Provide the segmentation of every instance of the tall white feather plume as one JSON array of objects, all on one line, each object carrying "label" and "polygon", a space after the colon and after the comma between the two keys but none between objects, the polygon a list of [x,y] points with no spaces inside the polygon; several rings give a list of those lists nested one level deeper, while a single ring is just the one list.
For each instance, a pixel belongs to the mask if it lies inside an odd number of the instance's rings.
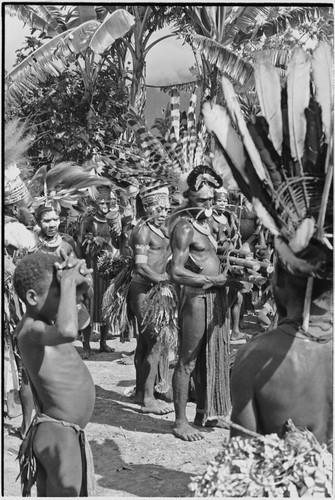
[{"label": "tall white feather plume", "polygon": [[272,182],[267,172],[264,167],[259,153],[252,139],[248,130],[239,104],[232,85],[228,78],[222,77],[221,83],[226,102],[227,108],[235,125],[236,125],[242,138],[243,142],[258,176],[261,181],[266,181],[272,188]]},{"label": "tall white feather plume", "polygon": [[306,53],[302,48],[298,47],[293,51],[292,58],[288,66],[287,88],[288,100],[288,115],[289,123],[290,145],[291,154],[293,158],[301,163],[301,159],[303,156],[307,124],[304,111],[308,107],[310,96],[310,61]]},{"label": "tall white feather plume", "polygon": [[289,242],[289,246],[295,254],[307,247],[312,236],[315,230],[315,221],[313,217],[309,217],[302,220],[302,221],[297,228],[293,236]]},{"label": "tall white feather plume", "polygon": [[261,223],[262,224],[275,236],[279,236],[280,235],[280,231],[276,224],[276,223],[273,218],[266,209],[259,199],[255,197],[252,198],[252,203],[256,213],[257,217]]},{"label": "tall white feather plume", "polygon": [[316,101],[320,104],[322,112],[322,120],[326,141],[328,143],[332,132],[331,121],[332,121],[333,99],[333,88],[334,84],[333,75],[333,57],[331,51],[330,45],[324,42],[320,42],[314,51],[311,62],[312,66],[313,77],[316,93]]},{"label": "tall white feather plume", "polygon": [[267,120],[269,127],[269,136],[277,152],[281,157],[283,137],[282,124],[281,95],[281,87],[279,73],[273,65],[269,57],[264,51],[260,51],[255,55],[254,70],[254,75],[257,93],[259,98],[262,114]]},{"label": "tall white feather plume", "polygon": [[202,112],[205,124],[209,132],[214,132],[214,133],[225,151],[226,151],[232,162],[247,183],[249,183],[245,168],[245,158],[243,145],[237,133],[233,127],[229,116],[226,110],[221,106],[217,104],[212,104],[207,100],[202,107]]}]

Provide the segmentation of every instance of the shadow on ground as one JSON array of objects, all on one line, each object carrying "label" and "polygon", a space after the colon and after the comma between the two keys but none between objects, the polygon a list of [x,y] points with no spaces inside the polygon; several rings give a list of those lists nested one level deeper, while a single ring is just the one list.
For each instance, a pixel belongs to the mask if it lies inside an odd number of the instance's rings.
[{"label": "shadow on ground", "polygon": [[[160,465],[150,463],[134,464],[130,462],[126,463],[122,460],[118,445],[112,439],[105,439],[103,443],[99,444],[95,442],[90,442],[93,453],[93,456],[99,456],[99,460],[98,464],[106,464],[106,466],[95,466],[95,474],[101,476],[97,481],[97,487],[124,492],[124,496],[131,495],[143,497],[182,497],[189,496],[188,486],[190,482],[191,475],[187,473],[166,468]],[[147,456],[143,446],[143,461],[150,461],[150,457]],[[106,468],[108,468],[108,474],[106,474]]]}]

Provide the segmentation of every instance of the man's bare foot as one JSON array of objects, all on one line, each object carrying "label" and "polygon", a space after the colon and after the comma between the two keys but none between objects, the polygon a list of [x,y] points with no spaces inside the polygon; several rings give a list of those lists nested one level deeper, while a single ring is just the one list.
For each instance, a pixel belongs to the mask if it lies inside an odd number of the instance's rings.
[{"label": "man's bare foot", "polygon": [[84,348],[83,350],[82,359],[86,360],[90,359],[91,352],[90,349],[88,350]]},{"label": "man's bare foot", "polygon": [[100,344],[100,347],[99,352],[103,352],[110,353],[115,352],[115,348],[111,348],[105,344]]},{"label": "man's bare foot", "polygon": [[134,355],[127,355],[123,354],[122,353],[121,358],[118,362],[121,364],[128,365],[133,365],[134,363]]},{"label": "man's bare foot", "polygon": [[235,331],[233,332],[232,333],[230,339],[231,344],[242,344],[246,343],[247,339],[246,335],[239,331]]},{"label": "man's bare foot", "polygon": [[147,402],[141,406],[141,410],[139,410],[143,413],[152,413],[158,415],[162,415],[170,413],[174,411],[174,408],[172,404],[165,403],[164,401],[160,400],[155,400],[155,399]]},{"label": "man's bare foot", "polygon": [[197,441],[203,439],[204,436],[197,430],[192,427],[188,422],[184,422],[180,423],[175,423],[174,427],[173,428],[173,434],[177,437],[183,440],[188,441]]},{"label": "man's bare foot", "polygon": [[197,414],[194,420],[194,424],[198,426],[200,426],[208,428],[215,428],[213,427],[220,428],[227,428],[227,425],[222,418],[218,417],[219,418],[212,418],[208,420],[203,425],[203,415],[201,414],[199,415]]}]

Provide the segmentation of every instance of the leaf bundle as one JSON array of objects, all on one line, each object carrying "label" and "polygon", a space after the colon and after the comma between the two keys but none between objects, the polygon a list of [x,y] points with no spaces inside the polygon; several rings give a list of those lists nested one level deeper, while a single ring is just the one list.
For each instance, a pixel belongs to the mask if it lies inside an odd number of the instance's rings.
[{"label": "leaf bundle", "polygon": [[163,349],[167,349],[176,350],[178,343],[178,298],[176,290],[173,284],[169,282],[161,282],[153,286],[151,290],[147,293],[142,306],[142,328],[144,329],[154,337],[161,343]]},{"label": "leaf bundle", "polygon": [[320,445],[312,433],[306,429],[299,429],[289,420],[289,430],[282,439],[275,434],[253,437],[232,437],[228,443],[224,444],[223,449],[208,466],[206,471],[203,475],[195,477],[189,487],[195,496],[206,497],[297,497],[304,495],[330,497],[332,492],[332,456],[327,450],[325,445]]},{"label": "leaf bundle", "polygon": [[122,270],[124,266],[128,266],[132,259],[131,257],[122,256],[115,258],[113,257],[113,253],[107,249],[104,249],[98,258],[97,265],[100,276],[108,283],[118,275]]},{"label": "leaf bundle", "polygon": [[119,331],[121,337],[128,329],[130,327],[127,308],[127,297],[131,281],[131,275],[133,267],[133,260],[129,258],[127,265],[123,266],[122,270],[112,280],[105,293],[104,294],[102,304],[102,314],[104,321],[110,324],[111,329],[114,331]]}]

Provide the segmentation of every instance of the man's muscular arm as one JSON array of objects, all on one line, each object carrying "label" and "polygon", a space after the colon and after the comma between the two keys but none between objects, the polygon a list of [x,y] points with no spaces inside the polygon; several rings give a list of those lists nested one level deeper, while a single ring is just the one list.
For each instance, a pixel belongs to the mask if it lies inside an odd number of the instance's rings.
[{"label": "man's muscular arm", "polygon": [[186,268],[190,253],[190,247],[192,243],[194,234],[193,229],[187,221],[179,221],[173,231],[171,244],[172,248],[172,254],[171,271],[172,279],[178,284],[197,287],[209,288],[213,286],[223,286],[227,279],[225,275],[221,274],[214,276],[210,276],[202,274],[197,274]]}]

